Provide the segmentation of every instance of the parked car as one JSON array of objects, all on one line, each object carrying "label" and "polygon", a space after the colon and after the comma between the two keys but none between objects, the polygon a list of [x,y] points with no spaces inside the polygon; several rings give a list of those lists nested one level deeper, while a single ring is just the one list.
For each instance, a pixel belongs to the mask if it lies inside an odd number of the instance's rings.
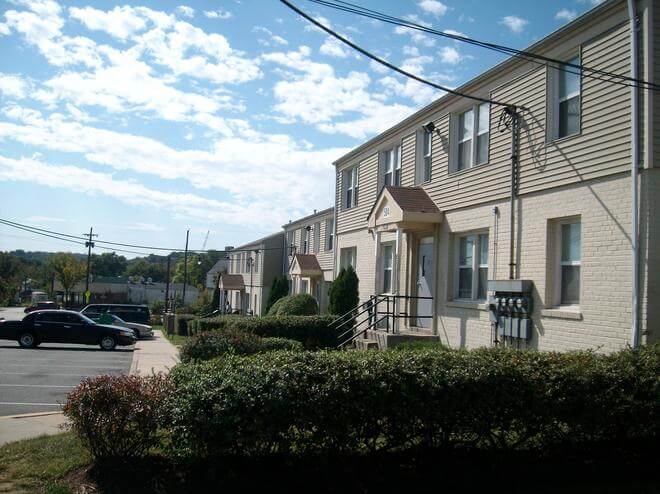
[{"label": "parked car", "polygon": [[107,313],[113,314],[128,322],[132,322],[142,324],[149,324],[150,312],[148,306],[144,305],[126,304],[89,304],[80,312],[89,317],[93,318],[100,314]]},{"label": "parked car", "polygon": [[114,350],[116,346],[126,346],[134,344],[136,340],[133,330],[110,325],[100,325],[84,315],[74,311],[62,310],[39,310],[29,314],[20,321],[0,320],[0,339],[16,340],[22,348],[33,348],[42,343],[73,343],[91,345],[99,345],[103,351]]},{"label": "parked car", "polygon": [[113,314],[109,313],[104,313],[97,316],[91,317],[96,323],[107,325],[107,324],[115,326],[129,328],[134,331],[137,338],[153,337],[153,331],[151,326],[144,324],[128,322]]},{"label": "parked car", "polygon": [[41,301],[33,304],[25,308],[24,312],[29,313],[37,310],[54,309],[59,309],[60,307],[56,302],[50,301]]}]

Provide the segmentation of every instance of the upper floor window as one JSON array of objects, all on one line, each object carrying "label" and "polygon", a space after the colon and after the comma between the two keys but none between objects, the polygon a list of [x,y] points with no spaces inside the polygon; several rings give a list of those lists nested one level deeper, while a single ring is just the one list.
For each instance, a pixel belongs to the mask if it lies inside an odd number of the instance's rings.
[{"label": "upper floor window", "polygon": [[358,202],[358,165],[343,171],[344,198],[344,207],[347,209],[357,206]]},{"label": "upper floor window", "polygon": [[294,242],[294,230],[290,230],[286,232],[286,241],[285,239],[286,245],[285,244],[286,251],[286,255],[291,255],[293,254],[292,250],[292,246]]},{"label": "upper floor window", "polygon": [[[548,126],[550,131],[549,135],[550,139],[557,139],[580,133],[581,105],[581,74],[579,70],[571,67],[563,66],[559,69],[552,69],[549,73],[549,98],[550,102],[548,114],[549,121]],[[571,59],[567,62],[576,65],[580,65],[580,56]]]},{"label": "upper floor window", "polygon": [[421,145],[420,182],[426,182],[431,180],[431,170],[432,148],[432,133],[426,130],[422,130],[421,135]]},{"label": "upper floor window", "polygon": [[304,228],[303,227],[301,232],[302,234],[302,246],[303,254],[307,254],[309,251],[309,241],[310,227],[308,226]]},{"label": "upper floor window", "polygon": [[471,235],[458,236],[457,243],[458,252],[456,270],[457,279],[456,288],[456,298],[460,299],[475,300],[482,300],[486,299],[488,268],[488,234],[471,234]]},{"label": "upper floor window", "polygon": [[381,154],[383,162],[382,168],[383,172],[383,178],[382,183],[386,186],[400,186],[401,180],[401,146],[397,145],[392,148],[385,151]]},{"label": "upper floor window", "polygon": [[328,252],[333,249],[334,237],[334,218],[330,218],[326,220],[326,244],[325,248]]},{"label": "upper floor window", "polygon": [[467,169],[473,166],[483,164],[488,162],[490,117],[490,105],[487,103],[482,103],[460,114],[454,119],[456,127],[453,152],[454,156],[453,162],[455,171]]},{"label": "upper floor window", "polygon": [[320,249],[321,229],[320,222],[315,222],[313,231],[314,237],[314,253],[319,253]]}]

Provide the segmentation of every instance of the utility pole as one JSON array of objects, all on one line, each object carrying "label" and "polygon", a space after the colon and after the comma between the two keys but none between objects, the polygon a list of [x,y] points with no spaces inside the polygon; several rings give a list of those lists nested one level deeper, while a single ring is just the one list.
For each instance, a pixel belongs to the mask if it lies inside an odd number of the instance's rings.
[{"label": "utility pole", "polygon": [[89,303],[89,297],[90,299],[89,290],[90,278],[91,256],[91,250],[94,246],[94,242],[92,240],[93,237],[98,237],[98,235],[93,233],[93,227],[90,227],[89,234],[82,234],[88,237],[88,239],[85,243],[85,246],[88,247],[87,264],[86,280],[85,291],[85,299],[86,303]]},{"label": "utility pole", "polygon": [[165,302],[164,304],[165,312],[169,312],[169,306],[168,308],[169,301],[169,297],[170,277],[171,257],[171,253],[167,258],[166,280],[165,295]]},{"label": "utility pole", "polygon": [[186,303],[186,293],[187,275],[188,271],[187,264],[188,254],[189,234],[189,230],[188,228],[186,235],[186,239],[184,255],[184,274],[183,297],[183,304],[185,307]]}]

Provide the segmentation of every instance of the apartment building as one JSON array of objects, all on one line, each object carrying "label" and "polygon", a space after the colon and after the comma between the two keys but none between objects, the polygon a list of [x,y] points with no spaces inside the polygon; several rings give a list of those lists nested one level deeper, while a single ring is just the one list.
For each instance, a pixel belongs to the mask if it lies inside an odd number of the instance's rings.
[{"label": "apartment building", "polygon": [[283,226],[287,254],[283,271],[286,275],[289,282],[290,293],[308,293],[315,297],[318,303],[321,313],[327,312],[328,302],[328,291],[333,278],[334,226],[334,209],[332,207],[291,222]]},{"label": "apartment building", "polygon": [[336,160],[336,204],[335,272],[350,263],[360,278],[360,302],[379,303],[366,323],[357,327],[359,338],[385,346],[401,335],[436,338],[453,347],[492,346],[495,342],[543,350],[596,349],[607,353],[629,345],[657,341],[660,330],[660,254],[660,94],[615,83],[586,69],[600,70],[660,83],[660,3],[648,0],[632,1],[636,37],[631,36],[631,22],[626,0],[608,0],[530,47],[527,51],[575,64],[572,69],[512,57],[457,89],[482,101],[448,94]]},{"label": "apartment building", "polygon": [[228,253],[229,257],[228,271],[220,274],[218,284],[221,294],[221,306],[230,311],[245,315],[263,315],[273,280],[277,276],[281,276],[284,256],[284,233],[281,231],[235,248]]}]

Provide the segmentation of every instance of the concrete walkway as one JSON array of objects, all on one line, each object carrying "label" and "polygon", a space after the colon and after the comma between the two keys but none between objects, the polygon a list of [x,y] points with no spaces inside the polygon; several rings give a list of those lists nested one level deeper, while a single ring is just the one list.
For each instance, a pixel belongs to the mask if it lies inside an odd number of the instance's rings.
[{"label": "concrete walkway", "polygon": [[[61,412],[46,412],[0,417],[0,446],[10,442],[46,435],[52,435],[62,432],[62,426],[67,422]],[[152,339],[146,340],[140,340],[136,343],[130,372],[132,374],[144,376],[159,372],[168,372],[179,360],[178,349],[167,340],[160,331],[156,330]]]}]

